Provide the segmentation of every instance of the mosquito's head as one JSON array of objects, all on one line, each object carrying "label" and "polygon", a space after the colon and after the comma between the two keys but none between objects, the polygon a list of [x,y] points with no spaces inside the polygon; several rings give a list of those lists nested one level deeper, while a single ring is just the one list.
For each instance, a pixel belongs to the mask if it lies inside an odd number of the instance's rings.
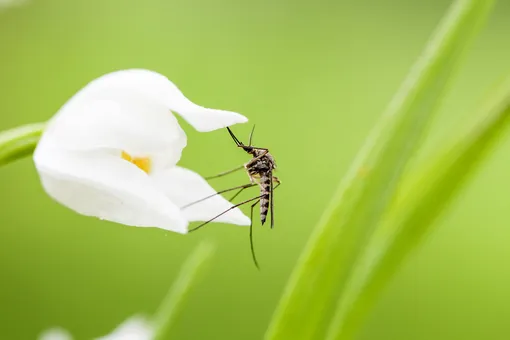
[{"label": "mosquito's head", "polygon": [[254,147],[250,146],[246,146],[242,145],[244,146],[239,146],[242,147],[243,150],[249,154],[253,154],[254,152]]}]

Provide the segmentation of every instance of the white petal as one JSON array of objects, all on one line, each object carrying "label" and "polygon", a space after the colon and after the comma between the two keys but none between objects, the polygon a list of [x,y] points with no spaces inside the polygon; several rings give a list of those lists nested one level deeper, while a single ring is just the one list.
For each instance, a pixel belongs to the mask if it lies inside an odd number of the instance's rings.
[{"label": "white petal", "polygon": [[61,328],[53,328],[45,331],[40,334],[38,338],[40,340],[72,340],[72,338],[71,334],[67,331]]},{"label": "white petal", "polygon": [[87,96],[94,97],[102,93],[107,93],[115,89],[120,93],[129,93],[131,96],[147,98],[148,101],[164,105],[166,108],[179,114],[198,131],[205,132],[223,128],[234,124],[248,122],[247,118],[237,113],[233,112],[206,108],[195,104],[185,97],[183,94],[169,79],[162,75],[152,71],[140,69],[129,69],[115,72],[102,76],[90,84],[86,92]]},{"label": "white petal", "polygon": [[[216,193],[216,191],[199,175],[191,170],[179,167],[162,170],[151,175],[154,180],[172,201],[176,205],[181,207]],[[219,194],[204,201],[182,209],[182,213],[188,221],[206,221],[234,206]],[[242,225],[250,225],[250,219],[246,216],[237,207],[214,220],[216,222],[221,222]]]},{"label": "white petal", "polygon": [[[117,88],[104,87],[101,81],[96,80],[86,87],[69,101],[50,121],[38,145],[71,150],[92,150],[98,148],[112,148],[125,151],[134,156],[151,156],[156,165],[164,167],[175,165],[180,158],[182,150],[186,144],[186,136],[175,118],[166,107],[139,94]],[[97,87],[102,90],[97,93]]]},{"label": "white petal", "polygon": [[136,316],[129,319],[119,326],[110,334],[96,339],[97,340],[149,340],[153,338],[153,329],[145,319],[141,317]]},{"label": "white petal", "polygon": [[131,163],[120,158],[118,154],[79,151],[69,152],[57,149],[43,148],[37,148],[34,157],[35,164],[41,178],[43,186],[48,194],[61,204],[83,215],[95,217],[127,225],[145,227],[156,227],[181,233],[187,233],[187,222],[178,209],[155,185],[147,174]]}]

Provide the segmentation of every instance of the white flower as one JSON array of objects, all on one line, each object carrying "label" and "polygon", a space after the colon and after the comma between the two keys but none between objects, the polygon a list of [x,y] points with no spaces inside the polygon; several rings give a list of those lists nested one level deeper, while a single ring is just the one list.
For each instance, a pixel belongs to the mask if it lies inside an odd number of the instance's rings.
[{"label": "white flower", "polygon": [[[138,316],[134,316],[127,320],[119,326],[110,334],[95,339],[98,340],[151,340],[154,335],[153,327],[149,325],[148,321],[142,317]],[[73,339],[70,333],[63,329],[59,328],[55,328],[44,331],[39,337],[39,340],[71,340]]]},{"label": "white flower", "polygon": [[[34,153],[34,161],[45,191],[59,203],[81,214],[132,226],[147,227],[157,227],[186,234],[189,221],[206,221],[233,206],[219,195],[181,210],[185,205],[211,195],[216,192],[201,176],[190,170],[176,166],[187,140],[185,135],[171,111],[178,113],[197,130],[203,132],[224,128],[233,124],[246,122],[247,118],[237,113],[201,107],[188,100],[172,82],[162,75],[146,70],[124,70],[105,75],[91,82],[69,100],[50,121]],[[235,208],[214,221],[249,226],[249,218]]]}]

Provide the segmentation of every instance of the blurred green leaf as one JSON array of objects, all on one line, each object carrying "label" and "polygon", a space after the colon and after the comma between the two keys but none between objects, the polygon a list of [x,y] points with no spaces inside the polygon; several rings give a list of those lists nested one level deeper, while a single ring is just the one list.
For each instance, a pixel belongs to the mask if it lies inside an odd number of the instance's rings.
[{"label": "blurred green leaf", "polygon": [[483,0],[458,0],[454,4],[382,118],[369,137],[339,189],[329,208],[321,219],[292,276],[266,335],[266,339],[322,339],[335,313],[335,308],[357,259],[363,252],[374,230],[383,217],[394,197],[403,172],[414,153],[420,145],[422,136],[444,94],[466,46],[476,34],[492,6],[493,1]]},{"label": "blurred green leaf", "polygon": [[45,123],[35,123],[0,132],[0,166],[4,165],[32,154],[39,140],[45,126]]},{"label": "blurred green leaf", "polygon": [[157,340],[171,339],[170,334],[175,317],[181,307],[183,302],[189,293],[191,288],[192,284],[196,282],[198,275],[204,268],[207,263],[212,257],[215,248],[210,244],[206,243],[201,243],[191,256],[186,261],[183,266],[177,279],[172,286],[160,307],[155,317],[155,322],[156,330],[154,339]]},{"label": "blurred green leaf", "polygon": [[343,296],[333,325],[331,338],[340,339],[351,339],[354,332],[372,306],[378,295],[409,253],[418,247],[423,238],[432,228],[436,220],[445,210],[467,182],[470,177],[481,164],[501,135],[510,126],[510,81],[508,81],[495,96],[488,107],[480,112],[481,119],[449,146],[428,162],[423,171],[403,185],[403,193],[386,221],[374,235],[369,251],[358,266]]}]

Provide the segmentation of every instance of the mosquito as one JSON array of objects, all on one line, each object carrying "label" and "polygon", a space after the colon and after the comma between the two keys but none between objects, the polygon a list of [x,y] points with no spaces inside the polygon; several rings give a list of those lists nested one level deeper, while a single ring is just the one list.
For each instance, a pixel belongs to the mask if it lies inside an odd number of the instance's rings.
[{"label": "mosquito", "polygon": [[184,208],[203,201],[216,195],[236,190],[238,190],[230,200],[231,202],[242,192],[249,187],[259,186],[260,194],[253,198],[238,203],[207,221],[194,228],[189,230],[191,232],[199,229],[231,210],[248,203],[252,203],[250,209],[250,221],[251,219],[249,234],[252,257],[256,267],[259,268],[254,249],[253,236],[253,211],[256,205],[260,203],[260,218],[262,226],[266,221],[268,214],[270,215],[270,227],[274,228],[274,190],[282,183],[273,173],[277,167],[273,156],[269,153],[269,149],[258,147],[252,145],[252,139],[255,127],[253,125],[249,138],[249,144],[245,145],[237,138],[229,127],[226,127],[231,137],[235,142],[237,147],[241,148],[252,157],[250,161],[233,169],[205,178],[207,180],[224,176],[245,168],[248,175],[250,182],[247,184],[220,191],[212,195],[191,203],[181,208]]}]

